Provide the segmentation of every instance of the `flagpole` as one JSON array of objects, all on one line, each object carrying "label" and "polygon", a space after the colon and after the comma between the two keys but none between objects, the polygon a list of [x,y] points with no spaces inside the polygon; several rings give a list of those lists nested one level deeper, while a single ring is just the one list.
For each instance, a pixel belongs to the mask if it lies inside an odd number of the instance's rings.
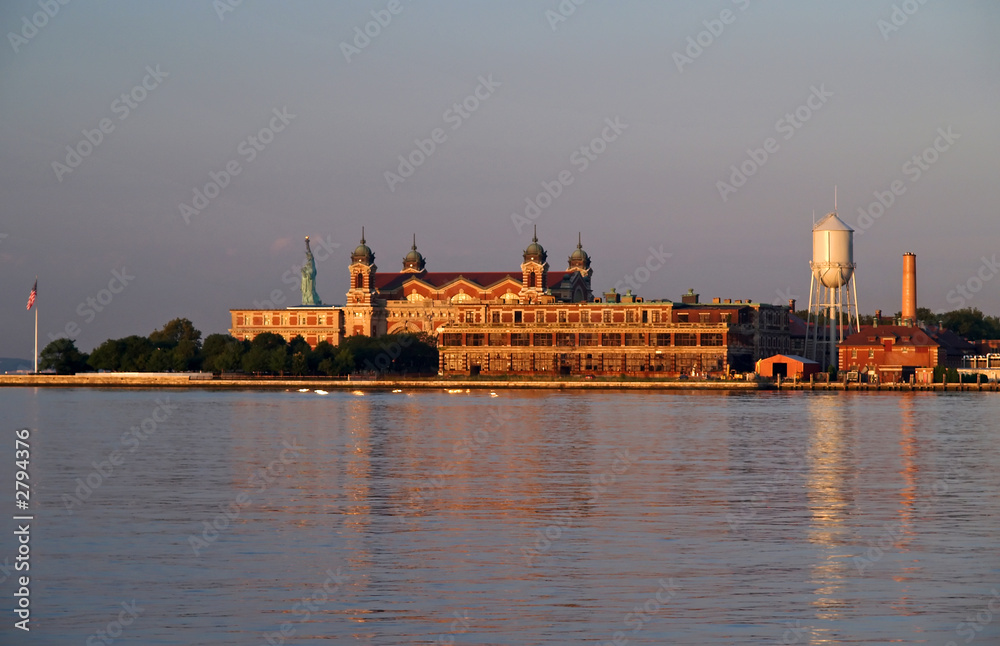
[{"label": "flagpole", "polygon": [[36,305],[35,325],[34,348],[34,371],[36,375],[38,372],[38,309]]}]

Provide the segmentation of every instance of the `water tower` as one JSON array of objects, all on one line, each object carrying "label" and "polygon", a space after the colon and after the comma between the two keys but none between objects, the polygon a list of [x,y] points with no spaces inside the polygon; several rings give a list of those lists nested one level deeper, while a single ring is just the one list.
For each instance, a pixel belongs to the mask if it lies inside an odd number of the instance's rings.
[{"label": "water tower", "polygon": [[856,284],[854,277],[855,264],[853,258],[853,229],[843,222],[835,211],[828,214],[813,226],[813,258],[810,263],[812,274],[805,352],[807,357],[817,361],[825,369],[837,365],[837,344],[860,328],[857,305]]}]

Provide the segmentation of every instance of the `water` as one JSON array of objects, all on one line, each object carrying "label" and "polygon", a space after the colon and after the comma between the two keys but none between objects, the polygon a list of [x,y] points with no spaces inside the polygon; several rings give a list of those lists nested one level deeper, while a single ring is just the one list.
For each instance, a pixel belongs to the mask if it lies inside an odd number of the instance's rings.
[{"label": "water", "polygon": [[[1000,644],[1000,496],[1000,396],[984,393],[715,393],[471,392],[339,393],[1,389],[0,479],[13,491],[14,429],[31,428],[31,633],[13,630],[13,614],[3,613],[0,643],[80,644],[103,629],[116,644],[267,644],[386,644],[769,644]],[[16,555],[12,501],[5,503],[0,560]],[[9,609],[16,585],[10,576],[0,586]]]}]

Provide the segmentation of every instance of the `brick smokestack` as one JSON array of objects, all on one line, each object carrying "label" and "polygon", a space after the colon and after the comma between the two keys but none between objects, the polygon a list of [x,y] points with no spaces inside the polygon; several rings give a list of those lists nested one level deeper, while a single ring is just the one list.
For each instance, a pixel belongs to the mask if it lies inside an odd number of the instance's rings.
[{"label": "brick smokestack", "polygon": [[901,318],[904,325],[912,326],[916,324],[916,311],[917,307],[916,294],[916,256],[912,253],[905,253],[903,257],[902,290],[902,295]]}]

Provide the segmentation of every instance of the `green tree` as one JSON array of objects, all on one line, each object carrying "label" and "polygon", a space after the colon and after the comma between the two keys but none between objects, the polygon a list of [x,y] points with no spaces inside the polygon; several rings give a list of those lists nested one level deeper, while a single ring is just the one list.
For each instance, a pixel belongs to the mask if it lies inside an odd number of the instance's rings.
[{"label": "green tree", "polygon": [[73,340],[66,338],[58,338],[48,344],[41,352],[39,360],[39,370],[55,369],[57,374],[66,375],[89,370],[87,362],[88,356],[77,349]]},{"label": "green tree", "polygon": [[292,355],[290,371],[293,375],[300,376],[306,375],[309,371],[309,367],[307,357],[303,352],[297,352]]},{"label": "green tree", "polygon": [[149,335],[149,340],[155,344],[165,344],[172,347],[183,341],[190,341],[195,343],[200,350],[201,342],[201,332],[197,330],[189,320],[185,318],[175,318],[164,325],[162,329],[156,330]]},{"label": "green tree", "polygon": [[199,357],[200,365],[203,370],[214,372],[226,372],[238,369],[242,358],[244,343],[227,334],[210,334],[204,341]]},{"label": "green tree", "polygon": [[1000,338],[1000,319],[994,316],[986,316],[977,308],[971,307],[944,313],[940,317],[942,327],[958,334],[971,341]]}]

